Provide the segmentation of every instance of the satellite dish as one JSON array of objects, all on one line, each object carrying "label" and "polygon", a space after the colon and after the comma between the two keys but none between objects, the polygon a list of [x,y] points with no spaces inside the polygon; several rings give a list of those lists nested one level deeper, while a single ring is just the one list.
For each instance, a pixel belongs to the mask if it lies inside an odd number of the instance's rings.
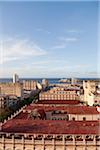
[{"label": "satellite dish", "polygon": [[42,90],[40,89],[42,89],[42,85],[41,84],[37,82],[37,85],[38,89]]}]

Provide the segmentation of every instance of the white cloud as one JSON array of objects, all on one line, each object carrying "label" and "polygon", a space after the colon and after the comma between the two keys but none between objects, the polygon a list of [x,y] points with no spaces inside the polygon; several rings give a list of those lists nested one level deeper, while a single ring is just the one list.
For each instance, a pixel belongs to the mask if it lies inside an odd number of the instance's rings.
[{"label": "white cloud", "polygon": [[67,44],[74,42],[77,42],[78,40],[78,38],[74,37],[58,37],[58,41],[56,42],[59,43],[55,45],[51,48],[54,49],[61,49],[66,48]]},{"label": "white cloud", "polygon": [[43,32],[49,34],[51,34],[51,32],[47,30],[41,28],[37,28],[36,31]]},{"label": "white cloud", "polygon": [[22,60],[27,58],[27,59],[31,57],[45,55],[47,54],[47,52],[41,48],[40,47],[40,46],[35,43],[30,41],[26,39],[15,39],[9,38],[7,41],[7,39],[0,42],[3,45],[0,48],[0,52],[2,52],[2,60],[1,64],[2,63],[10,61],[18,60]]},{"label": "white cloud", "polygon": [[65,43],[62,43],[58,44],[52,47],[51,49],[62,49],[66,47],[66,44]]},{"label": "white cloud", "polygon": [[80,33],[83,33],[83,30],[74,29],[70,29],[65,31],[68,33],[76,34]]},{"label": "white cloud", "polygon": [[73,37],[59,37],[59,40],[63,42],[76,42],[78,39],[79,38]]}]

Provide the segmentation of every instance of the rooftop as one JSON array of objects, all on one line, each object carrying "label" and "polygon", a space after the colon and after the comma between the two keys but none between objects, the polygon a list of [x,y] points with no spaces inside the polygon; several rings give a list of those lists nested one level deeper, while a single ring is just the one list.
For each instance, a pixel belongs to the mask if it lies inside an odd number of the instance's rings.
[{"label": "rooftop", "polygon": [[66,104],[71,105],[80,104],[80,101],[78,100],[41,100],[36,103],[38,104],[60,104],[61,105]]},{"label": "rooftop", "polygon": [[84,114],[82,115],[87,114],[91,114],[89,115],[94,114],[100,114],[100,112],[98,112],[96,107],[90,106],[54,106],[56,107],[52,106],[40,106],[36,105],[32,104],[34,105],[30,105],[23,109],[27,111],[29,110],[33,111],[32,110],[36,109],[40,110],[41,109],[45,111],[45,112],[48,111],[59,110],[63,110],[69,114]]},{"label": "rooftop", "polygon": [[13,119],[8,121],[6,121],[8,122],[4,124],[1,132],[12,133],[21,133],[38,134],[100,134],[99,125],[100,122],[98,121],[67,121],[61,120],[63,121],[58,120],[54,121],[56,120],[50,121],[52,120],[34,120],[26,119],[28,120],[22,119]]}]

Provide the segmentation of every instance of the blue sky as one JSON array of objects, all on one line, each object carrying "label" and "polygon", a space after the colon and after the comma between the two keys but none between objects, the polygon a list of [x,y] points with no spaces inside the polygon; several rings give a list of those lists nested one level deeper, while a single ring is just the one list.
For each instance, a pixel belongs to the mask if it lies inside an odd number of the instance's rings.
[{"label": "blue sky", "polygon": [[65,2],[0,2],[0,47],[0,77],[11,77],[13,73],[17,73],[21,77],[61,77],[97,77],[99,74],[99,67],[98,62],[99,64],[98,51],[99,51],[98,46],[98,34],[99,12],[99,7],[98,2],[93,1],[89,2],[70,2]]}]

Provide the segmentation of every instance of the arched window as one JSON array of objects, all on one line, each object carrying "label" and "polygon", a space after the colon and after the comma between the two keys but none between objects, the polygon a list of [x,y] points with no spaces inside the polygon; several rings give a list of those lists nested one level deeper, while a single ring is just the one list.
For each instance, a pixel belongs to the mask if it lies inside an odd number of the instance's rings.
[{"label": "arched window", "polygon": [[75,121],[75,117],[73,117],[72,120]]},{"label": "arched window", "polygon": [[83,117],[83,121],[87,120],[86,119],[86,117]]}]

